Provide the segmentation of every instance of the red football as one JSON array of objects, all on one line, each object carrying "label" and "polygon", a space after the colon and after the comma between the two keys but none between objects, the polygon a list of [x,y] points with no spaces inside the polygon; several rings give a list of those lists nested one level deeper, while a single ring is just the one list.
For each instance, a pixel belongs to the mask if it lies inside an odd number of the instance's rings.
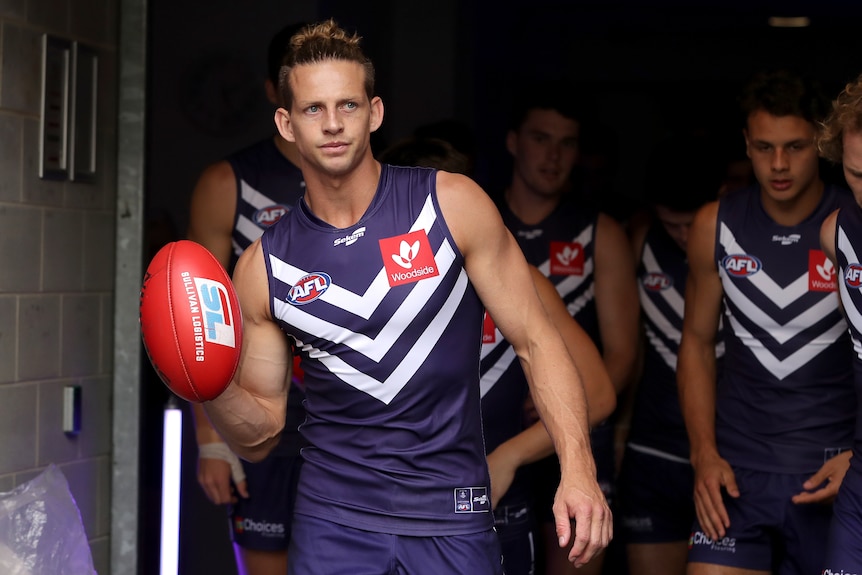
[{"label": "red football", "polygon": [[166,244],[154,257],[147,268],[141,291],[140,310],[141,333],[149,359],[162,380],[175,394],[191,402],[200,402],[215,399],[228,386],[237,368],[242,344],[242,322],[238,299],[229,276],[217,259],[202,245],[187,239]]}]

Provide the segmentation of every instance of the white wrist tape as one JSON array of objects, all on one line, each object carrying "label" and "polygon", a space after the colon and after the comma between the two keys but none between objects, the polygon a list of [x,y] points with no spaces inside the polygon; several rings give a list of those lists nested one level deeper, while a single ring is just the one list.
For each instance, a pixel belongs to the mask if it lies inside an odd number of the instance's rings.
[{"label": "white wrist tape", "polygon": [[239,458],[232,452],[226,443],[218,442],[199,445],[199,459],[215,459],[224,461],[228,463],[231,469],[231,476],[234,483],[237,484],[246,479],[246,476]]}]

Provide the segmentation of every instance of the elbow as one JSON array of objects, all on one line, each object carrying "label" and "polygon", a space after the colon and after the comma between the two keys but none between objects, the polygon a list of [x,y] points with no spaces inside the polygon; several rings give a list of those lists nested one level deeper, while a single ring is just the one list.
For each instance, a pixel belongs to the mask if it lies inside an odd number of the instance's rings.
[{"label": "elbow", "polygon": [[237,456],[251,463],[257,463],[265,459],[278,443],[279,436],[267,438],[267,439],[259,443],[252,445],[232,445],[231,448]]},{"label": "elbow", "polygon": [[612,387],[608,386],[607,391],[594,401],[589,403],[588,410],[590,428],[607,419],[614,411],[617,405],[617,398]]}]

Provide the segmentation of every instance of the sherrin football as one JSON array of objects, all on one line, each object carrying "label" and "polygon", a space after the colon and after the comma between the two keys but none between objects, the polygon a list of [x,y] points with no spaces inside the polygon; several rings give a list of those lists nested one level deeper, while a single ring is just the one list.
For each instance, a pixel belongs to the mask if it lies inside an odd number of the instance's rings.
[{"label": "sherrin football", "polygon": [[229,384],[238,366],[242,341],[242,322],[238,299],[229,276],[218,260],[204,246],[189,240],[170,242],[158,251],[147,268],[142,285],[140,304],[140,322],[142,338],[149,358],[163,382],[178,396],[192,402],[210,401],[220,395]]}]

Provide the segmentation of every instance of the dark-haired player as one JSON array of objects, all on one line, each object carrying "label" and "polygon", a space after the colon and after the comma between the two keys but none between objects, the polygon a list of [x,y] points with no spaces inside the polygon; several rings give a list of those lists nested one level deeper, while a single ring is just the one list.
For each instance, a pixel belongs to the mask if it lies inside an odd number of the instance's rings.
[{"label": "dark-haired player", "polygon": [[[577,200],[573,173],[579,162],[581,136],[590,111],[576,89],[561,84],[534,86],[516,99],[505,144],[513,159],[512,180],[498,202],[504,223],[515,237],[527,260],[551,280],[572,316],[595,342],[617,394],[630,383],[635,371],[639,325],[635,268],[628,239],[622,226],[611,217]],[[554,538],[555,524],[550,512],[552,487],[558,481],[559,467],[556,457],[550,456],[532,466],[533,492],[543,535],[542,554],[549,575],[575,572],[557,548]],[[615,481],[614,424],[611,418],[591,430],[591,442],[600,484],[608,500],[612,499]],[[599,573],[603,561],[599,558],[577,573]]]},{"label": "dark-haired player", "polygon": [[[688,270],[686,250],[690,228],[698,209],[718,196],[724,169],[717,140],[700,136],[677,134],[662,141],[655,147],[648,160],[644,189],[649,209],[645,219],[639,218],[630,231],[634,256],[639,263],[637,274],[643,327],[641,373],[633,393],[626,447],[618,480],[618,521],[631,575],[685,575],[689,535],[696,513],[692,497],[694,478],[689,456],[689,445],[678,397],[676,379],[677,359],[683,323],[685,287]],[[718,345],[715,354],[723,353],[723,347]]]},{"label": "dark-haired player", "polygon": [[[825,185],[819,176],[815,135],[829,105],[813,84],[785,71],[757,75],[745,88],[741,101],[747,150],[758,186],[731,192],[697,212],[688,240],[689,269],[684,322],[677,375],[682,407],[691,446],[691,460],[695,473],[694,495],[697,517],[690,544],[688,574],[808,574],[821,572],[831,510],[818,486],[807,482],[816,472],[824,482],[845,472],[847,448],[852,444],[855,403],[847,326],[839,311],[834,269],[819,245],[820,225],[833,210],[854,204],[847,190]],[[716,331],[723,315],[726,350],[720,376],[716,377],[715,360]]]}]

